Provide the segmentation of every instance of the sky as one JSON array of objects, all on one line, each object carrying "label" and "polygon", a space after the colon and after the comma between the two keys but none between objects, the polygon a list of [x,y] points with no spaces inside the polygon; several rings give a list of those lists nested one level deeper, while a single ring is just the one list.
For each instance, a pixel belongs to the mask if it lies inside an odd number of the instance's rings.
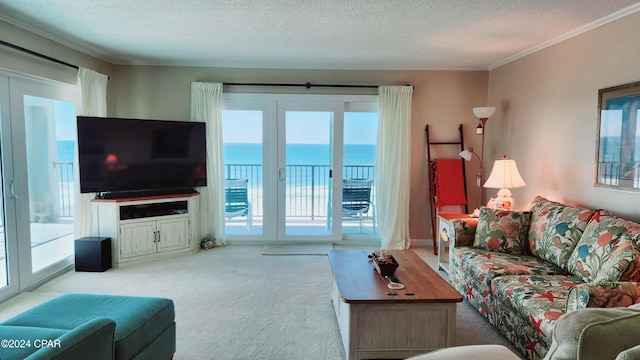
[{"label": "sky", "polygon": [[72,103],[60,101],[55,101],[55,112],[56,136],[57,140],[75,140],[77,136],[76,133],[76,126],[75,105]]},{"label": "sky", "polygon": [[[330,112],[295,112],[287,115],[287,142],[299,144],[329,144]],[[224,110],[223,115],[223,133],[224,141],[228,143],[262,143],[262,111]],[[373,112],[346,112],[344,124],[344,144],[376,144],[378,114]]]}]

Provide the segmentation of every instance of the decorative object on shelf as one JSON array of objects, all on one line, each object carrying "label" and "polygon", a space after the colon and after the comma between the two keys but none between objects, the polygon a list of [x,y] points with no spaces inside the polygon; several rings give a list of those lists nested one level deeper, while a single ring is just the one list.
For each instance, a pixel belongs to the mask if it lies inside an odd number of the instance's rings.
[{"label": "decorative object on shelf", "polygon": [[381,276],[392,276],[395,272],[399,265],[392,255],[386,251],[377,251],[370,254],[369,256],[372,260],[374,268],[376,269]]},{"label": "decorative object on shelf", "polygon": [[201,240],[200,245],[201,248],[207,250],[205,249],[210,249],[215,247],[215,241],[209,235]]},{"label": "decorative object on shelf", "polygon": [[497,198],[491,198],[487,204],[487,207],[498,209],[509,210],[513,207],[514,201],[510,190],[511,188],[524,187],[526,184],[519,173],[515,160],[509,159],[505,155],[502,160],[495,160],[492,171],[484,185],[487,188],[495,188],[499,189]]}]

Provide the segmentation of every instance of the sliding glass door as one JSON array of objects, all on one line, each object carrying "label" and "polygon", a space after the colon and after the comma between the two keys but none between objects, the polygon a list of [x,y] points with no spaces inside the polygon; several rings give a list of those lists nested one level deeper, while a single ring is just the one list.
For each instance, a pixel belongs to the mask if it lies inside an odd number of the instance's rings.
[{"label": "sliding glass door", "polygon": [[[332,241],[361,236],[374,239],[376,232],[373,198],[375,166],[375,135],[377,128],[377,96],[290,95],[274,94],[226,94],[223,112],[223,135],[225,158],[225,177],[229,180],[246,179],[251,207],[251,212],[228,212],[239,216],[227,216],[225,228],[228,240],[307,241]],[[357,187],[358,199],[351,198],[346,213],[343,198],[343,177],[356,178],[366,177],[370,180],[367,188]],[[242,192],[243,183],[226,189],[226,193],[236,195]],[[227,208],[234,210],[235,203],[227,202]],[[366,200],[359,194],[368,194]]]},{"label": "sliding glass door", "polygon": [[246,102],[240,101],[232,103],[227,103],[222,113],[225,189],[226,204],[225,209],[225,232],[227,236],[243,238],[260,238],[268,234],[273,234],[275,228],[272,221],[275,216],[272,212],[265,211],[265,204],[271,204],[273,191],[265,191],[273,186],[273,178],[271,168],[263,166],[268,159],[272,145],[265,135],[265,126],[272,111],[272,103],[256,101]]},{"label": "sliding glass door", "polygon": [[75,87],[43,80],[13,76],[2,77],[4,89],[9,94],[0,99],[2,111],[2,171],[3,215],[2,232],[4,252],[3,262],[5,271],[7,294],[29,286],[72,264],[73,248],[73,166],[75,143],[75,115],[74,111]]},{"label": "sliding glass door", "polygon": [[335,172],[333,168],[340,168],[340,164],[336,164],[341,158],[341,147],[336,146],[335,137],[341,136],[342,122],[342,104],[329,102],[306,102],[296,101],[290,102],[280,101],[278,105],[278,154],[277,158],[278,178],[278,240],[316,241],[323,240],[340,240],[340,233],[334,222],[335,218],[333,214],[339,213],[338,208],[334,209],[338,199],[334,197],[334,191],[341,188],[335,186],[335,180],[339,181],[340,174]]}]

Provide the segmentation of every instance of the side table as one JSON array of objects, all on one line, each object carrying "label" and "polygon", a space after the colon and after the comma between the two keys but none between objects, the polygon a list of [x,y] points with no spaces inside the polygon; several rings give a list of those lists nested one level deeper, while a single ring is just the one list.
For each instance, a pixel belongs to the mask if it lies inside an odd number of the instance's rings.
[{"label": "side table", "polygon": [[439,270],[442,270],[449,275],[449,253],[447,249],[451,239],[454,235],[451,220],[470,218],[472,216],[468,214],[439,214],[438,248],[438,262]]}]

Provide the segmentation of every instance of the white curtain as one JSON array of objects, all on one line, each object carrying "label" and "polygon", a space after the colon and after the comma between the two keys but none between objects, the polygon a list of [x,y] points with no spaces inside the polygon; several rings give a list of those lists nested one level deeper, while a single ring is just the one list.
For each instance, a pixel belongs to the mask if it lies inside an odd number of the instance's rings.
[{"label": "white curtain", "polygon": [[377,139],[376,166],[376,197],[381,245],[382,250],[401,250],[408,249],[410,245],[409,222],[410,159],[411,103],[413,87],[409,86],[380,86],[379,91],[379,121]]},{"label": "white curtain", "polygon": [[224,208],[225,204],[224,193],[224,171],[222,125],[222,112],[221,108],[223,83],[210,83],[192,82],[191,87],[191,121],[200,121],[206,123],[207,169],[207,187],[200,188],[200,212],[199,217],[201,238],[210,234],[215,240],[217,245],[226,245],[225,230]]},{"label": "white curtain", "polygon": [[[108,76],[89,69],[79,68],[77,75],[76,116],[86,116],[105,117],[107,114],[107,104],[106,99]],[[77,140],[74,163],[74,234],[75,238],[79,238],[87,236],[91,233],[91,194],[81,194],[80,189]]]}]

